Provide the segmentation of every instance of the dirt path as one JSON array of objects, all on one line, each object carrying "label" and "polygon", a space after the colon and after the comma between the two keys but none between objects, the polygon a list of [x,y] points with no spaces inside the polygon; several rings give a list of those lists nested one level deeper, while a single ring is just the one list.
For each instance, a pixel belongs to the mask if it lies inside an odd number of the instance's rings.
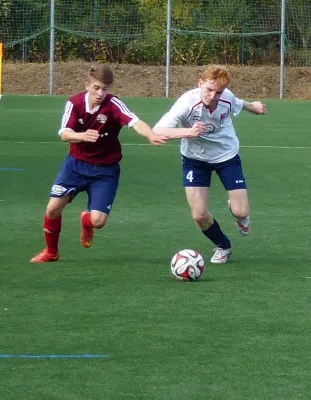
[{"label": "dirt path", "polygon": [[[146,97],[165,97],[165,66],[144,66],[123,64],[111,65],[115,73],[115,83],[113,89],[113,93],[119,96]],[[228,66],[232,78],[230,86],[237,96],[245,98],[279,98],[279,90],[280,70],[278,66],[250,67]],[[3,93],[34,94],[49,94],[49,64],[10,63],[3,63]],[[84,75],[90,64],[78,61],[55,64],[54,93],[69,95],[84,89]],[[285,74],[284,97],[290,99],[311,99],[311,68],[286,68]],[[173,66],[170,75],[170,97],[177,97],[183,92],[196,86],[199,76],[205,67],[187,66]]]}]

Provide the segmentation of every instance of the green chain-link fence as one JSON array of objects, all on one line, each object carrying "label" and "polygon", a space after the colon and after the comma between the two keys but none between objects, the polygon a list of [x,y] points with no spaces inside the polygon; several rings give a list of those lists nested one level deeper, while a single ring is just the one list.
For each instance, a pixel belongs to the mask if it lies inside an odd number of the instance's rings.
[{"label": "green chain-link fence", "polygon": [[[5,45],[5,60],[19,60],[35,62],[46,62],[50,60],[62,61],[81,59],[88,61],[166,65],[168,61],[167,50],[169,48],[169,62],[173,64],[188,64],[201,65],[213,62],[232,64],[261,65],[273,64],[280,65],[283,51],[285,66],[311,66],[311,0],[144,0],[0,0],[0,40]],[[282,36],[282,14],[284,31]],[[286,46],[282,47],[282,37]],[[171,24],[167,25],[169,15]]]}]

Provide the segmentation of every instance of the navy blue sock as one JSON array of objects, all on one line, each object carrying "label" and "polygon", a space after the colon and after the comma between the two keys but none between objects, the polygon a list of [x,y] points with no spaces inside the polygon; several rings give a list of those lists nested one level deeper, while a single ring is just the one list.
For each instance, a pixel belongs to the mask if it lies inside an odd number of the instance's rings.
[{"label": "navy blue sock", "polygon": [[215,219],[214,224],[209,228],[201,232],[208,238],[218,247],[225,249],[231,248],[231,244],[230,241],[226,235],[222,232],[218,223]]}]

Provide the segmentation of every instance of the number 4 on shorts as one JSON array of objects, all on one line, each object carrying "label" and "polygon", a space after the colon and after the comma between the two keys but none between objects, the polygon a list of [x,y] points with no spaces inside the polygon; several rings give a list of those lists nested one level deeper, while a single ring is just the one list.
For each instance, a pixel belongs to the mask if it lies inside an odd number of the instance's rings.
[{"label": "number 4 on shorts", "polygon": [[191,182],[192,182],[194,178],[193,177],[193,172],[191,169],[191,172],[190,170],[186,176],[186,179],[190,181]]}]

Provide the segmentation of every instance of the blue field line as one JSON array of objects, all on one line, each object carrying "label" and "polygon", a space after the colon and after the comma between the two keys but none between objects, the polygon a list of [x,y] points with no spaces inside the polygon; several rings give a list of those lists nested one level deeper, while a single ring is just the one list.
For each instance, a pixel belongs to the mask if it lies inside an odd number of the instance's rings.
[{"label": "blue field line", "polygon": [[104,358],[108,358],[110,357],[106,354],[44,354],[40,355],[22,354],[0,354],[0,359],[12,359],[16,358],[21,359],[80,359],[95,359]]},{"label": "blue field line", "polygon": [[0,168],[0,171],[24,171],[27,169],[23,168]]},{"label": "blue field line", "polygon": [[39,168],[41,169],[29,168],[16,168],[0,167],[0,172],[7,172],[18,171],[16,172],[23,171],[40,172],[55,171],[55,169]]}]

